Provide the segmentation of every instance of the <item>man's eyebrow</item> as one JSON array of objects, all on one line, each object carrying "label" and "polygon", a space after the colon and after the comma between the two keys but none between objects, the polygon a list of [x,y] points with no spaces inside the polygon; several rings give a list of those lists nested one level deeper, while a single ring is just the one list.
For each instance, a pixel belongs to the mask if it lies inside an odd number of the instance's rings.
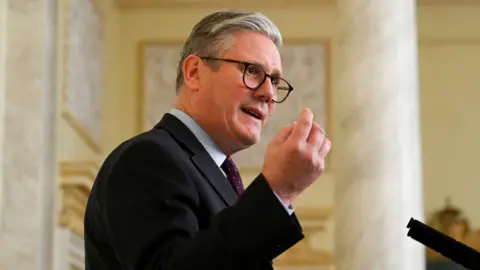
[{"label": "man's eyebrow", "polygon": [[[282,76],[282,72],[279,70],[275,68],[272,72],[268,73],[271,75],[275,77],[280,77]],[[249,62],[256,65],[257,65],[261,67],[266,71],[267,71],[267,69],[265,65],[257,61],[252,61],[254,62]]]}]

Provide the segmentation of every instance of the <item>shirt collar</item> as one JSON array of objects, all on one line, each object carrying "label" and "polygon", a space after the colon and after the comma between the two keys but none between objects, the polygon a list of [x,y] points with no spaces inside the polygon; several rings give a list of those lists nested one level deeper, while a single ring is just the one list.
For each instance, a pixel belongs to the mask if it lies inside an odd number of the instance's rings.
[{"label": "shirt collar", "polygon": [[178,118],[181,122],[187,126],[200,142],[219,168],[222,165],[226,158],[226,156],[219,148],[216,144],[206,132],[197,124],[195,120],[188,115],[182,111],[177,109],[172,109],[169,113],[173,115]]}]

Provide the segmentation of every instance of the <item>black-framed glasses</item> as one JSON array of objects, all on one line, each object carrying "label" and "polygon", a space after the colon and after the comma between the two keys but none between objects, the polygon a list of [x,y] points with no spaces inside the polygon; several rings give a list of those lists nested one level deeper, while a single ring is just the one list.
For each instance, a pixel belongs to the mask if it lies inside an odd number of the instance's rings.
[{"label": "black-framed glasses", "polygon": [[287,98],[294,89],[292,85],[284,79],[280,77],[269,74],[260,66],[256,64],[248,62],[230,59],[209,57],[200,57],[201,59],[208,60],[212,60],[221,61],[243,65],[243,82],[247,88],[254,91],[260,88],[268,77],[276,90],[275,96],[272,100],[276,103],[281,103],[287,99]]}]

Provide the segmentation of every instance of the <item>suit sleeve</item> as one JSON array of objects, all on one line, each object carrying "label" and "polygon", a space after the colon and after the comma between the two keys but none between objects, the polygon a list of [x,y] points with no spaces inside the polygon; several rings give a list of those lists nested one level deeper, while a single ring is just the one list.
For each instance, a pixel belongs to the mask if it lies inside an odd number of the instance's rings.
[{"label": "suit sleeve", "polygon": [[241,265],[247,266],[262,260],[270,261],[303,238],[300,226],[295,216],[289,216],[269,187],[264,177],[260,175],[247,189],[234,206],[225,209],[215,216],[211,228],[199,230],[197,216],[202,211],[199,195],[195,185],[174,154],[169,153],[153,142],[140,142],[128,149],[114,166],[103,190],[103,216],[112,246],[124,269],[192,270],[197,269],[244,269]]}]

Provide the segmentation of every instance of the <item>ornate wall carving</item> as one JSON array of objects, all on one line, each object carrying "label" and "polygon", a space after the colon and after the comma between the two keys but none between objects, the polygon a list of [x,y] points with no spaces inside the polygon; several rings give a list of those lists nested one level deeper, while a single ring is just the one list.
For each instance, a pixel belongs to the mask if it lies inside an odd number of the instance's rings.
[{"label": "ornate wall carving", "polygon": [[60,164],[61,183],[60,184],[62,204],[59,219],[59,225],[62,227],[66,227],[79,236],[83,236],[83,226],[84,214],[87,200],[96,175],[99,167],[93,162],[72,162],[70,163],[64,163]]},{"label": "ornate wall carving", "polygon": [[63,53],[64,69],[65,75],[63,80],[62,95],[62,115],[66,120],[79,134],[93,150],[99,152],[100,148],[102,133],[101,133],[103,78],[104,57],[103,48],[105,36],[105,24],[102,14],[97,5],[96,0],[64,0],[64,36]]}]

